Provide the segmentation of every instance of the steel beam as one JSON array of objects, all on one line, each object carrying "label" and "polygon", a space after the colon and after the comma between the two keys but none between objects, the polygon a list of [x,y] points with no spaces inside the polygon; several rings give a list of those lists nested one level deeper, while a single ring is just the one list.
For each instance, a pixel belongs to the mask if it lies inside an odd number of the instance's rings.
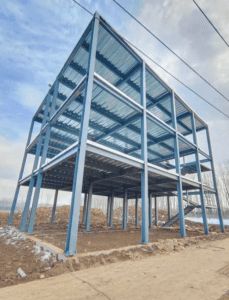
[{"label": "steel beam", "polygon": [[205,234],[209,234],[208,224],[206,212],[204,195],[202,182],[202,178],[200,160],[198,147],[198,143],[196,131],[195,117],[194,113],[192,113],[191,118],[192,129],[193,135],[193,140],[194,142],[197,146],[195,155],[196,161],[197,175],[198,181],[199,181],[201,185],[200,190],[200,197],[201,203],[202,215],[204,227]]},{"label": "steel beam", "polygon": [[51,224],[55,224],[54,223],[55,216],[57,203],[58,193],[58,189],[56,189],[55,192],[54,201],[52,210],[51,223]]},{"label": "steel beam", "polygon": [[223,217],[221,209],[221,205],[219,197],[217,184],[216,180],[215,169],[213,157],[212,147],[211,144],[209,128],[207,126],[206,131],[206,133],[208,146],[209,152],[211,159],[210,164],[211,162],[212,177],[213,181],[213,185],[216,192],[215,196],[216,198],[216,204],[217,204],[220,227],[222,232],[225,232],[224,224],[223,219]]},{"label": "steel beam", "polygon": [[124,192],[123,203],[123,223],[122,227],[125,231],[127,228],[127,205],[128,201],[127,196],[127,190],[126,188]]},{"label": "steel beam", "polygon": [[158,226],[158,201],[156,200],[158,200],[156,196],[155,197],[154,201],[155,199],[155,225]]},{"label": "steel beam", "polygon": [[168,214],[168,220],[169,222],[171,218],[171,214],[170,203],[170,198],[171,197],[167,196],[167,200]]},{"label": "steel beam", "polygon": [[28,216],[29,209],[34,186],[35,178],[36,177],[32,176],[30,181],[29,182],[29,190],[28,188],[27,196],[24,208],[23,213],[21,220],[21,225],[20,223],[19,231],[25,231],[26,227],[27,220]]},{"label": "steel beam", "polygon": [[90,111],[92,96],[93,81],[95,64],[96,53],[97,45],[99,22],[95,16],[93,23],[93,27],[91,39],[91,45],[89,55],[88,70],[87,75],[88,73],[87,80],[85,90],[85,95],[82,116],[80,133],[77,153],[76,157],[75,172],[72,195],[71,208],[67,237],[66,246],[64,253],[67,255],[72,255],[76,253],[76,248],[78,228],[79,217],[80,207],[80,200],[82,188],[84,168],[86,152],[87,140],[87,136],[89,124]]},{"label": "steel beam", "polygon": [[179,144],[179,136],[177,126],[176,116],[175,99],[174,91],[172,91],[171,103],[172,121],[173,129],[174,127],[176,134],[175,133],[174,145],[175,155],[176,173],[180,174],[179,175],[178,177],[177,188],[178,204],[179,212],[180,232],[181,237],[185,237],[186,235],[185,221],[184,217],[183,200],[182,184],[181,173],[180,163]]},{"label": "steel beam", "polygon": [[24,171],[25,166],[28,153],[27,154],[26,148],[27,148],[29,144],[31,139],[32,133],[34,126],[34,119],[32,119],[28,136],[25,149],[23,158],[21,168],[19,175],[19,176],[16,188],[13,201],[11,208],[11,210],[8,221],[8,226],[12,225],[13,218],[17,202],[20,189],[20,185],[19,183],[22,178]]},{"label": "steel beam", "polygon": [[149,195],[149,228],[152,228],[152,196],[150,192]]},{"label": "steel beam", "polygon": [[111,198],[112,197],[108,196],[107,201],[107,219],[108,225],[110,222],[110,212]]},{"label": "steel beam", "polygon": [[142,209],[142,222],[141,243],[146,244],[150,243],[149,242],[149,230],[148,226],[149,222],[148,217],[148,165],[147,144],[147,122],[146,101],[146,93],[145,66],[145,62],[143,62],[141,72],[141,104],[143,107],[143,115],[141,121],[141,142],[142,146],[141,151],[141,157],[144,162],[143,167],[144,165],[144,168],[141,173],[141,189]]},{"label": "steel beam", "polygon": [[84,199],[83,214],[82,221],[85,225],[87,213],[87,209],[88,205],[87,206],[88,202],[88,195],[86,192],[84,195]]},{"label": "steel beam", "polygon": [[85,231],[88,232],[90,231],[90,227],[91,211],[92,197],[93,193],[92,195],[93,191],[93,183],[90,183],[88,194],[88,200],[87,209],[86,220],[85,227]]},{"label": "steel beam", "polygon": [[26,232],[28,234],[34,233],[33,232],[34,224],[38,202],[39,198],[40,190],[42,183],[43,175],[40,173],[37,177],[36,186],[34,195],[32,208],[31,211],[29,220],[28,225]]},{"label": "steel beam", "polygon": [[111,194],[110,209],[110,214],[109,227],[113,228],[113,217],[114,203],[114,191],[112,191]]},{"label": "steel beam", "polygon": [[135,202],[136,200],[135,205],[135,226],[138,226],[139,222],[138,217],[138,199],[139,201],[138,196],[136,193],[136,198]]}]

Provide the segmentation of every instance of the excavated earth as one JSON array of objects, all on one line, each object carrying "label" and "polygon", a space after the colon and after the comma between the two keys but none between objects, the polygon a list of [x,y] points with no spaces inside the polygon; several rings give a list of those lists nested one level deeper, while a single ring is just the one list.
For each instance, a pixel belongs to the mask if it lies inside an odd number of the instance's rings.
[{"label": "excavated earth", "polygon": [[[3,287],[37,279],[41,280],[45,278],[69,272],[130,259],[134,260],[143,258],[161,253],[165,253],[171,251],[181,251],[186,247],[199,244],[207,244],[212,241],[228,237],[229,230],[227,228],[225,234],[221,234],[219,226],[210,226],[210,236],[204,235],[202,224],[198,224],[186,221],[187,229],[187,237],[184,239],[180,239],[179,224],[175,224],[174,227],[167,229],[162,229],[161,225],[153,227],[150,231],[150,243],[148,246],[144,245],[138,246],[141,239],[141,228],[134,225],[135,207],[133,206],[129,208],[128,230],[122,231],[122,209],[119,208],[114,211],[114,228],[109,228],[106,219],[106,214],[99,209],[92,209],[91,216],[91,231],[87,233],[84,230],[84,224],[80,221],[77,246],[78,259],[68,259],[66,262],[60,261],[50,253],[47,253],[27,236],[17,231],[20,225],[21,215],[20,211],[15,213],[13,221],[13,227],[7,227],[9,212],[0,212],[0,287]],[[51,208],[44,207],[38,208],[36,218],[33,236],[37,238],[45,243],[49,243],[63,250],[66,242],[67,229],[70,210],[69,206],[57,207],[55,221],[53,225],[50,224]],[[164,211],[159,211],[159,225],[167,220],[167,213]],[[21,278],[17,271],[20,267],[26,274],[26,278]],[[82,219],[83,208],[81,208],[80,220]],[[141,211],[139,207],[139,220],[140,222]],[[98,251],[105,251],[103,255]],[[127,249],[119,249],[125,247]]]}]

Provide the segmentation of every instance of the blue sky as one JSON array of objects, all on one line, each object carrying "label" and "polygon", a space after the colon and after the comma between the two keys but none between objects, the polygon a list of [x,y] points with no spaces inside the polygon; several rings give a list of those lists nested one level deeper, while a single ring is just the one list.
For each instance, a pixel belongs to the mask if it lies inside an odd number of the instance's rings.
[{"label": "blue sky", "polygon": [[[0,103],[0,153],[2,162],[0,168],[0,189],[3,196],[12,197],[16,184],[28,131],[32,117],[48,90],[48,84],[52,84],[61,68],[92,17],[71,0],[9,1],[3,0],[0,9],[0,36],[1,50],[0,63],[1,75],[0,88],[1,92]],[[223,93],[229,98],[229,52],[227,47],[208,23],[192,1],[168,0],[155,0],[129,1],[119,0],[121,4],[131,12],[166,43]],[[216,93],[164,48],[151,36],[122,11],[112,0],[98,1],[81,0],[80,2],[92,12],[98,11],[115,29],[192,88],[202,95],[229,115],[229,103]],[[210,126],[214,154],[217,164],[226,161],[228,157],[229,139],[228,140],[229,124],[228,120],[172,79],[152,63],[149,62],[153,69],[186,100],[190,106],[194,108],[199,115],[205,119]],[[228,25],[229,5],[227,0],[198,0],[200,5],[227,41],[229,42],[229,29]]]}]

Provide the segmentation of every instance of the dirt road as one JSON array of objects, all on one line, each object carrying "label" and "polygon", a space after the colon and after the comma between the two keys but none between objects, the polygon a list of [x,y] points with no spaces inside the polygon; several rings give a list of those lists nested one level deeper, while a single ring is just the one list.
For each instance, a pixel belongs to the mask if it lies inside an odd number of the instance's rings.
[{"label": "dirt road", "polygon": [[229,271],[225,270],[226,275],[218,271],[229,265],[229,239],[219,241],[211,242],[209,247],[205,245],[199,246],[203,248],[189,247],[181,252],[172,253],[148,258],[135,261],[120,262],[104,266],[61,275],[56,277],[41,280],[0,289],[0,299],[63,299],[110,299],[114,300],[127,299],[170,299],[183,299],[187,300],[192,299],[219,299],[229,288]]}]

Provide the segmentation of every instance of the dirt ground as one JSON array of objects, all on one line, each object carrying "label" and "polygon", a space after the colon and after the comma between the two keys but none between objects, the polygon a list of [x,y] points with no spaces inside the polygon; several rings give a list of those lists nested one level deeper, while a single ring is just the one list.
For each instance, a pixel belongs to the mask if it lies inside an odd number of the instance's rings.
[{"label": "dirt ground", "polygon": [[[134,249],[131,254],[126,254],[126,251],[112,253],[106,257],[88,256],[80,258],[78,264],[69,262],[65,263],[50,259],[43,261],[41,259],[41,254],[36,254],[35,243],[27,239],[8,242],[6,238],[0,234],[0,288],[39,279],[39,280],[78,270],[80,270],[112,263],[119,261],[124,261],[138,257],[142,258],[159,253],[163,253],[163,248],[151,249]],[[84,230],[84,224],[80,221],[77,245],[77,250],[78,254],[85,254],[97,251],[115,249],[128,246],[138,245],[141,239],[141,228],[134,225],[134,206],[129,209],[129,215],[128,230],[122,231],[122,212],[118,208],[114,213],[114,228],[109,228],[107,222],[105,213],[98,209],[92,209],[91,218],[91,231],[87,233]],[[45,242],[55,245],[63,250],[65,247],[70,206],[57,207],[57,209],[55,221],[53,225],[50,224],[51,208],[38,208],[35,224],[34,236]],[[173,227],[165,230],[160,226],[153,226],[149,233],[150,242],[162,242],[168,239],[180,239],[180,234],[178,224]],[[203,235],[203,225],[190,222],[185,222],[188,226],[187,231],[187,237],[193,237]],[[4,230],[12,227],[7,227],[9,212],[0,212],[0,229]],[[13,224],[16,228],[20,227],[21,213],[16,212],[14,217]],[[165,211],[159,211],[159,221],[166,221],[167,216]],[[26,278],[21,278],[16,271],[20,268],[26,273]],[[200,243],[202,240],[197,238],[197,240],[190,240],[188,245]],[[210,232],[219,231],[219,226],[210,226]],[[209,237],[211,241],[223,238],[220,236],[214,235]],[[82,213],[83,209],[81,206],[81,211],[80,220],[82,219]]]},{"label": "dirt ground", "polygon": [[[77,247],[77,254],[117,248],[139,244],[141,240],[141,227],[135,227],[135,207],[131,206],[129,209],[129,214],[128,229],[124,231],[122,229],[122,209],[119,208],[114,211],[114,228],[109,228],[107,223],[106,216],[100,209],[94,208],[91,213],[91,221],[90,232],[85,232],[84,229],[85,225],[82,221],[83,206],[81,209]],[[52,244],[64,250],[66,242],[69,216],[70,210],[70,206],[57,207],[55,221],[53,225],[50,224],[51,208],[38,207],[34,229],[34,235],[41,240]],[[150,242],[156,242],[160,239],[180,238],[179,224],[177,223],[170,229],[166,230],[159,226],[153,226],[149,232],[149,238]],[[187,237],[196,236],[203,234],[203,225],[185,221],[189,226],[187,233]],[[20,224],[21,214],[16,212],[12,224],[19,229]],[[167,220],[167,212],[159,209],[159,222]],[[0,221],[4,226],[7,222],[8,218],[8,213],[0,213]],[[141,210],[139,206],[139,220],[140,222]],[[215,226],[214,231],[219,230],[219,226]]]},{"label": "dirt ground", "polygon": [[76,272],[73,272],[54,277],[10,287],[0,289],[0,299],[14,300],[21,299],[45,300],[60,299],[71,299],[120,300],[130,299],[135,300],[144,299],[155,300],[205,300],[228,299],[221,297],[228,291],[229,283],[229,277],[221,272],[222,269],[229,269],[229,238],[217,241],[205,242],[199,245],[186,246],[183,251],[177,252],[164,252],[164,255],[151,255],[144,259],[130,259],[126,261],[117,262],[111,265],[109,264]]}]

